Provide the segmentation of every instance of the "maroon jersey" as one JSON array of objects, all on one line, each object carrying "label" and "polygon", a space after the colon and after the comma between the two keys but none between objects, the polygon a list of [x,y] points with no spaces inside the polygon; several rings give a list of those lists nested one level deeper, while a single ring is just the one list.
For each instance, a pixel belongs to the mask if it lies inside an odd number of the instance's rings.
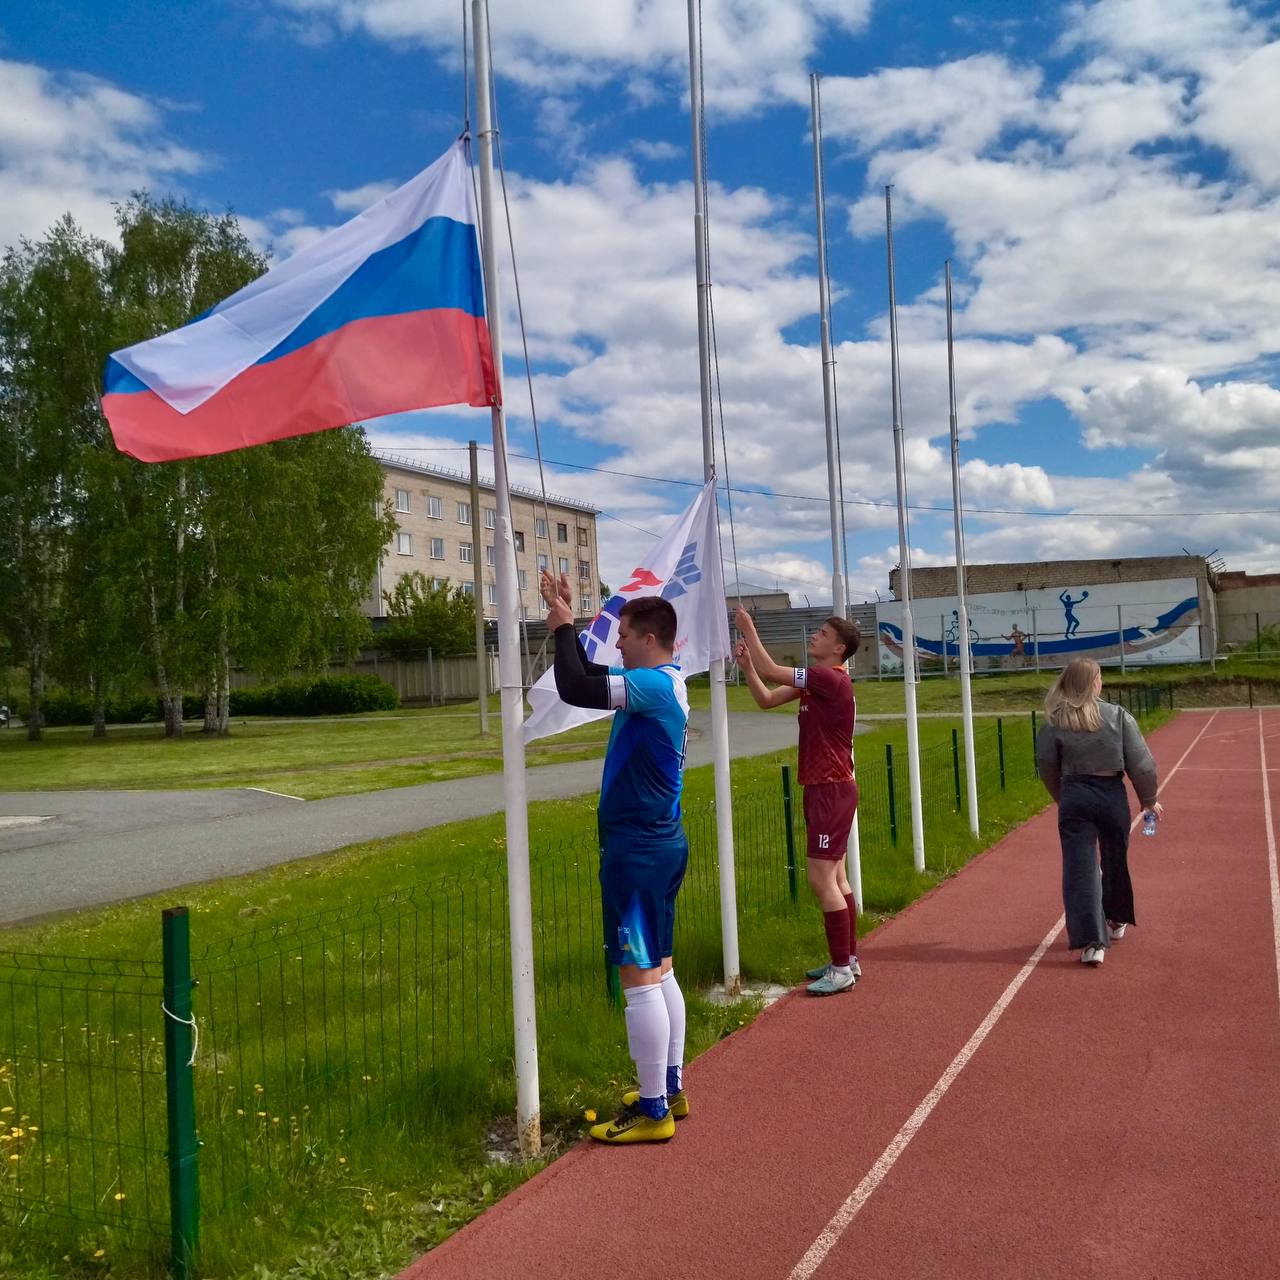
[{"label": "maroon jersey", "polygon": [[798,780],[802,786],[852,780],[852,743],[855,719],[855,701],[850,677],[844,668],[810,667],[795,669],[795,686],[800,691]]}]

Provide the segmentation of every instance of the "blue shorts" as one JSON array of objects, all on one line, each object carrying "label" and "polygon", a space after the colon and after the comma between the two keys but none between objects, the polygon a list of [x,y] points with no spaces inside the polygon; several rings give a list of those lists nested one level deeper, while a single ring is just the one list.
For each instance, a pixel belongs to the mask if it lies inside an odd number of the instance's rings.
[{"label": "blue shorts", "polygon": [[682,833],[677,840],[657,845],[641,845],[605,838],[602,844],[600,870],[602,895],[605,953],[609,962],[616,965],[630,964],[645,969],[659,967],[664,957],[672,956],[676,897],[684,879],[688,858],[688,840]]}]

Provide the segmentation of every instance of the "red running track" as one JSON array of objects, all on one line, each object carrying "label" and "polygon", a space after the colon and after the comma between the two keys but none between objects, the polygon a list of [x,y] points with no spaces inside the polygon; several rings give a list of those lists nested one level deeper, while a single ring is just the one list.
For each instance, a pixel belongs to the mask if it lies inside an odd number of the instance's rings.
[{"label": "red running track", "polygon": [[635,1148],[578,1147],[405,1272],[401,1280],[589,1280],[609,1276],[807,1279],[894,1277],[1274,1277],[1280,1273],[1280,923],[1271,804],[1280,809],[1280,712],[1185,713],[1152,736],[1167,813],[1156,840],[1135,837],[1130,848],[1139,922],[1095,970],[1081,965],[1062,934],[1055,810],[1029,821],[936,891],[873,933],[861,948],[866,976],[852,994],[825,1000],[790,996],[693,1064],[686,1075],[693,1111],[669,1145]]}]

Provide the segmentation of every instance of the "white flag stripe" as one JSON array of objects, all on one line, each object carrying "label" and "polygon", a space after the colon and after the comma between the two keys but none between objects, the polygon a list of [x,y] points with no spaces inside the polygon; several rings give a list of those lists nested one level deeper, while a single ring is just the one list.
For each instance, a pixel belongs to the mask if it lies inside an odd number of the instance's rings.
[{"label": "white flag stripe", "polygon": [[[608,666],[623,665],[617,643],[619,611],[628,599],[657,594],[671,601],[678,619],[675,659],[685,677],[707,671],[713,659],[730,657],[730,643],[720,553],[715,483],[710,480],[676,523],[603,608],[580,638],[589,660]],[[551,668],[528,691],[532,710],[522,729],[526,743],[611,715],[612,711],[572,707],[560,700]]]}]

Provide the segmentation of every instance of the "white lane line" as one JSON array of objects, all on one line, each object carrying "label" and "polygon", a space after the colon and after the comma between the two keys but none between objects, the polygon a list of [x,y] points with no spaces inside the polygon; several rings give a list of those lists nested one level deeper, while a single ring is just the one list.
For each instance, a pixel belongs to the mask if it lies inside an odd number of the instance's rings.
[{"label": "white lane line", "polygon": [[[813,1275],[882,1181],[998,1021],[1019,990],[1065,926],[1065,916],[1061,916],[1049,931],[976,1030],[853,1192],[840,1207],[792,1271],[788,1280],[806,1280]],[[1219,713],[1214,711],[1158,788],[1158,794],[1164,790],[1188,756],[1211,726]],[[1140,813],[1131,823],[1131,832],[1141,818]],[[1273,878],[1273,904],[1276,900],[1276,884]],[[1280,935],[1278,931],[1277,945],[1280,956]]]},{"label": "white lane line", "polygon": [[305,802],[303,798],[260,787],[255,787],[251,786],[244,789],[301,802]]},{"label": "white lane line", "polygon": [[1274,944],[1277,973],[1278,994],[1280,994],[1280,872],[1277,865],[1277,847],[1274,829],[1265,743],[1262,727],[1262,716],[1260,711],[1258,717],[1259,739],[1263,785],[1264,814],[1268,847],[1270,888],[1273,919]]}]

